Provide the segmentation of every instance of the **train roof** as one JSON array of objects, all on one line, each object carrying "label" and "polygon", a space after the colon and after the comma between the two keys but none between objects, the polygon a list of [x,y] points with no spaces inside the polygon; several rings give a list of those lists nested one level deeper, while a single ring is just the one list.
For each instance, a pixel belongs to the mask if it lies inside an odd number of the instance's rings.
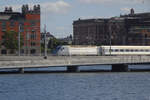
[{"label": "train roof", "polygon": [[[143,46],[131,45],[111,45],[111,47],[150,47],[150,46]],[[103,47],[110,47],[110,45],[105,46],[107,45],[105,45],[100,46]]]},{"label": "train roof", "polygon": [[126,48],[127,50],[127,48],[140,49],[146,49],[146,48],[150,49],[150,46],[101,46],[103,48],[110,48],[111,47],[112,49],[115,48],[122,48],[120,49]]},{"label": "train roof", "polygon": [[86,45],[62,45],[62,47],[96,47],[98,46]]}]

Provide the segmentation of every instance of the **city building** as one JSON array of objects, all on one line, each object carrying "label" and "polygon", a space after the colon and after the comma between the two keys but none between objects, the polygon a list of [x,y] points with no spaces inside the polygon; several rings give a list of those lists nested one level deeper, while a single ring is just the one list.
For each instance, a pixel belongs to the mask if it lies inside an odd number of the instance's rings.
[{"label": "city building", "polygon": [[[53,38],[55,38],[50,32],[46,32],[46,40],[48,45],[49,40]],[[45,42],[44,43],[45,39],[45,33],[43,31],[41,34],[41,43],[44,44]]]},{"label": "city building", "polygon": [[126,34],[127,32],[125,39],[127,41],[126,44],[131,45],[150,45],[150,13],[134,13],[134,11],[135,10],[131,9],[131,13],[127,15],[122,15],[119,17],[124,18],[125,24]]},{"label": "city building", "polygon": [[106,32],[107,25],[108,19],[85,19],[83,20],[79,19],[76,21],[74,21],[73,26],[73,32],[74,44],[79,45],[96,45],[109,44],[107,43],[108,41],[107,42],[108,36],[108,32]]},{"label": "city building", "polygon": [[73,39],[72,35],[70,35],[68,36],[63,38],[59,38],[57,39],[65,44],[67,44],[72,45]]},{"label": "city building", "polygon": [[35,54],[40,54],[40,5],[35,5],[34,4],[33,9],[29,9],[29,6],[27,5],[23,5],[22,8],[22,12],[14,12],[12,8],[13,7],[5,7],[5,8],[4,12],[0,12],[0,44],[1,42],[0,54],[10,54],[9,50],[3,45],[3,35],[4,35],[6,31],[14,31],[18,33],[20,32],[23,36],[23,47],[21,49],[21,53],[22,55]]},{"label": "city building", "polygon": [[106,19],[105,18],[97,19],[79,19],[73,22],[73,40],[75,45],[113,45],[150,45],[150,13],[134,13],[134,9],[131,9],[131,10],[130,14],[126,15],[121,15],[118,17],[114,17]]}]

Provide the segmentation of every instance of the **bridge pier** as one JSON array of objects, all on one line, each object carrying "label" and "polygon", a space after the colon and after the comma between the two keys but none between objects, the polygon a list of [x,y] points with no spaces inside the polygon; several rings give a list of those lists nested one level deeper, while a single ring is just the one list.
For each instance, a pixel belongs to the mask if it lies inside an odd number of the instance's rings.
[{"label": "bridge pier", "polygon": [[128,66],[127,64],[113,64],[112,67],[112,72],[128,72],[129,71]]},{"label": "bridge pier", "polygon": [[67,66],[67,72],[78,72],[79,70],[78,71],[78,66]]},{"label": "bridge pier", "polygon": [[24,72],[24,68],[19,68],[19,72],[23,74]]}]

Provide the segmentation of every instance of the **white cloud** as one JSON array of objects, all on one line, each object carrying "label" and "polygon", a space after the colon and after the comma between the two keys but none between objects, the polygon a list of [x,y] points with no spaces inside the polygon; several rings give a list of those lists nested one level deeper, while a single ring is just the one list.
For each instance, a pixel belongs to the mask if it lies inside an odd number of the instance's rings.
[{"label": "white cloud", "polygon": [[95,18],[93,19],[98,18],[105,18],[102,16],[81,16],[78,18],[83,19],[92,19]]},{"label": "white cloud", "polygon": [[65,2],[61,0],[56,2],[51,2],[41,3],[41,7],[43,12],[50,13],[60,14],[64,14],[68,12],[70,10],[71,6],[71,5],[66,2]]},{"label": "white cloud", "polygon": [[58,38],[62,37],[60,38],[65,37],[66,37],[70,35],[71,34],[73,33],[70,31],[74,30],[72,29],[72,25],[64,25],[62,26],[58,26],[54,29],[58,31],[56,32],[54,32],[56,37]]},{"label": "white cloud", "polygon": [[129,13],[131,8],[126,8],[128,7],[125,8],[121,8],[121,12],[122,11],[125,13]]},{"label": "white cloud", "polygon": [[60,27],[56,27],[56,30],[62,31],[66,30],[66,27],[62,26],[58,26]]},{"label": "white cloud", "polygon": [[[60,14],[65,14],[70,10],[71,6],[69,3],[62,1],[64,0],[58,0],[60,1],[52,2],[48,2],[40,3],[41,8],[41,12],[43,13],[47,13]],[[2,10],[3,8],[3,11],[5,7],[10,7],[11,6],[12,7],[14,11],[20,11],[22,6],[22,4],[18,5],[19,4],[15,5],[11,4],[13,5],[9,5],[1,6],[0,10],[1,9]],[[36,5],[31,3],[29,4],[29,8],[31,8],[32,10],[33,6],[34,5]]]},{"label": "white cloud", "polygon": [[4,5],[6,6],[1,6],[0,8],[1,12],[3,10],[4,12],[5,7],[12,7],[13,11],[18,11],[16,12],[20,11],[21,5]]},{"label": "white cloud", "polygon": [[85,3],[91,4],[92,3],[97,3],[95,4],[100,3],[120,3],[127,4],[125,3],[130,4],[144,3],[144,1],[147,2],[149,0],[79,0],[80,2]]}]

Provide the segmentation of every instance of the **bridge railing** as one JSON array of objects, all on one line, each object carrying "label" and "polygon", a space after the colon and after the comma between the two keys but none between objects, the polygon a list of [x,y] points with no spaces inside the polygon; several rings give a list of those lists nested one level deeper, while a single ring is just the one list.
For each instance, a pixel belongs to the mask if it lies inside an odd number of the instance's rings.
[{"label": "bridge railing", "polygon": [[[113,61],[112,62],[118,62],[118,63],[146,63],[146,62],[150,62],[150,56],[119,56],[119,57],[116,57],[116,59],[114,60],[114,59],[112,59]],[[115,61],[116,60],[116,61]]]}]

